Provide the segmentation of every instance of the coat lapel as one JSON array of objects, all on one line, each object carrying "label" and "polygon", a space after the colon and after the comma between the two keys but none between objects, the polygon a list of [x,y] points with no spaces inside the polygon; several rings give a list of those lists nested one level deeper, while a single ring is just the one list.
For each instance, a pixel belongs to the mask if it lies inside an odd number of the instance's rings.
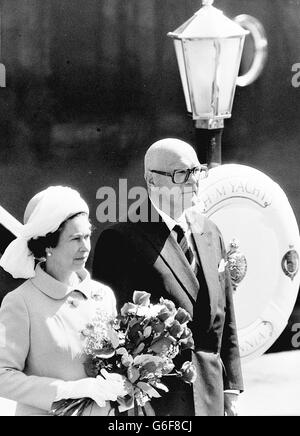
[{"label": "coat lapel", "polygon": [[210,302],[211,318],[211,323],[214,319],[216,314],[218,301],[218,296],[221,291],[218,272],[218,260],[216,256],[216,248],[214,245],[211,231],[206,229],[204,216],[194,209],[190,209],[186,214],[187,220],[191,227],[199,257],[207,284]]},{"label": "coat lapel", "polygon": [[[144,235],[161,257],[166,265],[171,271],[181,286],[194,302],[196,301],[199,288],[199,284],[184,254],[176,242],[166,224],[162,220],[154,222],[149,221],[146,223],[140,223],[140,229]],[[151,203],[149,202],[151,217],[155,216],[155,212]]]},{"label": "coat lapel", "polygon": [[176,242],[173,236],[170,234],[165,244],[163,249],[160,254],[173,273],[189,295],[191,296],[194,301],[196,301],[199,288],[199,284],[184,254]]}]

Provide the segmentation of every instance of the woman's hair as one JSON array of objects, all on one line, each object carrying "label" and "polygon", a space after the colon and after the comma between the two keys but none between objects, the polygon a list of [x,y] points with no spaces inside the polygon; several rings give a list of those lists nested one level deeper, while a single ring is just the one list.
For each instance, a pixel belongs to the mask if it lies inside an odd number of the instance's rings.
[{"label": "woman's hair", "polygon": [[55,248],[58,244],[60,235],[64,228],[66,223],[70,220],[78,216],[83,215],[87,216],[87,212],[80,212],[71,216],[61,223],[58,229],[54,232],[49,233],[43,237],[39,237],[35,239],[31,238],[28,242],[28,248],[33,254],[36,259],[40,259],[41,258],[46,257],[46,248]]}]

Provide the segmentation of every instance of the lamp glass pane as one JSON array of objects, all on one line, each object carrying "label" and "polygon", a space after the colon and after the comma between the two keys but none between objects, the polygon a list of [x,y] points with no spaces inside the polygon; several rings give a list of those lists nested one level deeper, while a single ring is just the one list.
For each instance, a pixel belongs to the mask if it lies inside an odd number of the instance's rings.
[{"label": "lamp glass pane", "polygon": [[219,113],[222,115],[231,113],[234,94],[235,93],[236,81],[239,69],[241,58],[242,46],[241,42],[241,38],[237,37],[237,38],[224,39],[221,43],[220,61],[218,73],[219,95]]},{"label": "lamp glass pane", "polygon": [[183,43],[185,59],[189,88],[191,96],[191,103],[194,119],[200,118],[207,119],[217,117],[230,117],[231,113],[238,72],[241,59],[244,37],[235,37],[237,38],[217,39],[207,39],[190,41],[186,39]]},{"label": "lamp glass pane", "polygon": [[183,48],[181,40],[176,40],[175,38],[174,43],[177,59],[182,84],[188,112],[192,112],[190,98],[188,84],[187,79],[185,62],[183,52]]},{"label": "lamp glass pane", "polygon": [[216,57],[216,52],[213,41],[207,39],[205,40],[184,41],[184,47],[190,93],[191,93],[191,102],[194,118],[211,118],[213,115],[212,100],[212,86],[214,77]]}]

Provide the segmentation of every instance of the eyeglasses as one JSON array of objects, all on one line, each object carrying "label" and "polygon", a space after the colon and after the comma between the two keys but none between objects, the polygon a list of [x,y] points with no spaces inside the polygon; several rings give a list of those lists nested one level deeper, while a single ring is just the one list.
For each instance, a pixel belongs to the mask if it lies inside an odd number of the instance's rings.
[{"label": "eyeglasses", "polygon": [[186,183],[189,179],[191,174],[193,174],[195,178],[200,179],[205,179],[208,175],[208,169],[207,165],[200,165],[202,166],[198,166],[191,169],[181,170],[174,170],[173,173],[166,172],[155,170],[149,170],[153,173],[155,173],[166,176],[171,177],[174,184],[181,184]]}]

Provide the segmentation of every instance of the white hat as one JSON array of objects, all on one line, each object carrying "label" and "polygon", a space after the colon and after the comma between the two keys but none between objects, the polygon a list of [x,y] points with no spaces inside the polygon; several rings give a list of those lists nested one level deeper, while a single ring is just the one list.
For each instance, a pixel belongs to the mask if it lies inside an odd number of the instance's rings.
[{"label": "white hat", "polygon": [[69,217],[77,213],[84,212],[89,214],[89,209],[87,204],[80,196],[78,192],[68,187],[56,186],[52,186],[37,194],[29,201],[24,214],[24,226],[20,235],[8,246],[0,260],[0,266],[15,278],[30,278],[35,276],[34,265],[35,267],[34,257],[28,246],[28,241],[33,238],[35,239],[56,231],[62,223]]}]

